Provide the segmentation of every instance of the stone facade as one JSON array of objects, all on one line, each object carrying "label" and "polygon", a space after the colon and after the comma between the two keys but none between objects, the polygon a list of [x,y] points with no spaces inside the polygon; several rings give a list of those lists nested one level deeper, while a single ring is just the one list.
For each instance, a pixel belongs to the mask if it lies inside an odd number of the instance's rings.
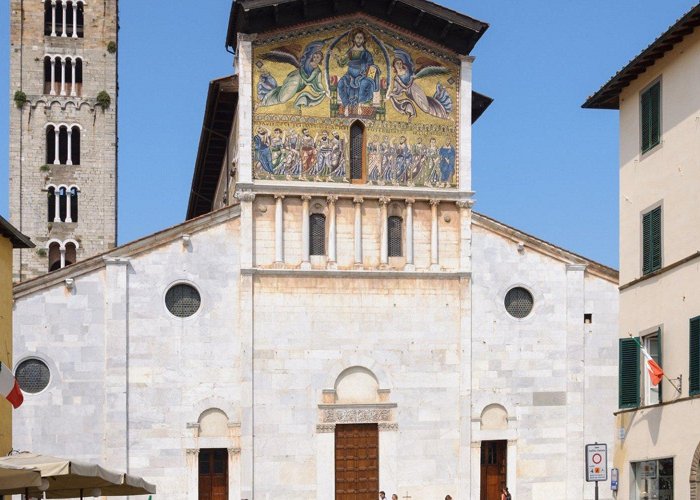
[{"label": "stone facade", "polygon": [[[63,36],[58,29],[57,36],[45,35],[44,2],[23,2],[12,0],[10,7],[11,14],[10,99],[20,90],[26,95],[26,103],[19,107],[12,101],[10,108],[10,206],[11,222],[34,240],[37,248],[17,251],[14,268],[14,280],[25,280],[47,272],[49,264],[47,255],[50,242],[75,241],[78,261],[114,247],[116,242],[117,150],[117,71],[118,13],[116,0],[108,0],[103,4],[72,2],[83,7],[84,37]],[[47,161],[47,128],[52,123],[80,126],[80,165],[53,164]],[[77,187],[79,214],[77,222],[48,221],[48,188]],[[49,84],[45,85],[45,56],[75,61],[82,59],[82,85],[73,97],[67,83],[61,96],[61,66],[56,65],[53,95]],[[103,90],[111,97],[111,103],[107,108],[97,104],[97,95]],[[72,11],[68,7],[67,14],[69,28]],[[67,81],[71,78],[69,69],[63,78]],[[62,22],[59,10],[57,22],[60,26]]]}]

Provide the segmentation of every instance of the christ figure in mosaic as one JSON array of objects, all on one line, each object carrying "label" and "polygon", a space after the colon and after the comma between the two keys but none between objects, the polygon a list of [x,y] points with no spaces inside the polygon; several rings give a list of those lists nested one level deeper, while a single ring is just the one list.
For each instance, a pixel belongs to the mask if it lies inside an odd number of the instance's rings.
[{"label": "christ figure in mosaic", "polygon": [[[344,55],[335,55],[337,64],[341,67],[347,67],[347,71],[338,82],[338,94],[344,107],[372,102],[374,93],[378,90],[381,71],[375,64],[373,56],[366,47],[367,36],[364,30],[356,29],[350,33],[351,46]],[[375,70],[373,77],[368,76],[371,69]]]}]

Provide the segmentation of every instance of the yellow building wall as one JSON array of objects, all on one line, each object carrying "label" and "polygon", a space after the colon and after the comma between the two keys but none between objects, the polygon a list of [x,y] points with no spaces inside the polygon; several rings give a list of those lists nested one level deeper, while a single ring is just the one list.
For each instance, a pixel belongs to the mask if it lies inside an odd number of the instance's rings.
[{"label": "yellow building wall", "polygon": [[[0,237],[0,361],[12,369],[12,261],[13,247],[10,240]],[[6,456],[12,449],[12,406],[4,399],[0,404],[0,456]]]}]

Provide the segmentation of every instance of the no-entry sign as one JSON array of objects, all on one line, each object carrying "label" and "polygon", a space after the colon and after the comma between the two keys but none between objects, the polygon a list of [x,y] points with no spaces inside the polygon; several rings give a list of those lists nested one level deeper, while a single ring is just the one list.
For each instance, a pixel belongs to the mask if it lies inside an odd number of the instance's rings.
[{"label": "no-entry sign", "polygon": [[607,444],[586,444],[586,481],[590,482],[595,481],[607,481]]}]

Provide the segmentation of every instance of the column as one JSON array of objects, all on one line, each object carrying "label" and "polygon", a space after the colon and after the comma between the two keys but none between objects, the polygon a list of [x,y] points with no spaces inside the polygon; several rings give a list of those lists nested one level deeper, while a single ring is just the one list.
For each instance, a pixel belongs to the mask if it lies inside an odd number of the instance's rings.
[{"label": "column", "polygon": [[459,190],[469,192],[472,188],[471,176],[472,164],[472,69],[472,64],[475,59],[471,56],[464,56],[461,61],[460,70],[460,90],[459,111],[460,115],[459,126],[459,148],[458,152],[459,168]]},{"label": "column", "polygon": [[78,8],[76,0],[73,0],[72,4],[73,24],[72,37],[74,38],[78,38],[77,23],[77,14]]},{"label": "column", "polygon": [[53,163],[57,165],[60,164],[59,155],[60,150],[59,149],[59,141],[60,127],[56,126],[54,126],[55,140],[55,158]]},{"label": "column", "polygon": [[65,258],[66,250],[65,246],[61,246],[60,249],[60,267],[61,269],[65,267],[66,266],[66,262]]},{"label": "column", "polygon": [[199,498],[198,492],[199,466],[199,449],[195,448],[187,448],[186,453],[187,481],[187,485],[186,500],[198,500]]},{"label": "column", "polygon": [[76,63],[75,59],[71,59],[71,90],[70,95],[72,96],[76,96]]},{"label": "column", "polygon": [[284,210],[283,203],[284,195],[275,195],[275,204],[276,202],[275,211],[275,264],[284,264]]},{"label": "column", "polygon": [[353,200],[355,212],[354,227],[354,261],[355,267],[362,267],[363,262],[362,245],[362,209],[363,197],[355,197]]},{"label": "column", "polygon": [[64,0],[62,2],[62,32],[61,37],[67,37],[67,8],[66,1]]},{"label": "column", "polygon": [[68,126],[67,131],[67,160],[66,164],[68,165],[72,165],[72,128]]},{"label": "column", "polygon": [[61,61],[61,82],[60,93],[61,97],[66,95],[65,86],[65,59],[64,57]]},{"label": "column", "polygon": [[51,78],[50,95],[54,95],[56,94],[55,83],[55,70],[56,62],[55,58],[50,58],[51,76]]},{"label": "column", "polygon": [[65,222],[69,223],[72,222],[72,214],[71,210],[72,200],[72,194],[71,190],[66,190],[65,194],[66,202],[66,217]]},{"label": "column", "polygon": [[339,197],[335,196],[328,196],[327,198],[329,218],[329,227],[328,250],[328,264],[330,268],[335,268],[337,261],[337,250],[336,245],[337,235],[336,212],[336,203]]},{"label": "column", "polygon": [[302,201],[302,229],[301,233],[302,237],[302,263],[301,265],[302,269],[310,269],[310,237],[309,204],[312,196],[304,195],[301,197]]},{"label": "column", "polygon": [[52,25],[51,36],[56,36],[56,1],[52,0],[51,4],[52,12]]},{"label": "column", "polygon": [[386,197],[379,197],[381,226],[380,229],[380,266],[388,266],[388,218],[387,211],[390,198]]},{"label": "column", "polygon": [[431,217],[432,221],[431,228],[431,270],[439,270],[439,239],[438,232],[439,228],[438,221],[438,210],[439,200],[430,200],[431,210]]},{"label": "column", "polygon": [[61,221],[60,216],[60,189],[55,187],[54,192],[55,214],[54,218],[54,222],[59,222]]},{"label": "column", "polygon": [[415,200],[413,199],[405,199],[406,207],[406,220],[405,224],[406,230],[405,232],[406,236],[406,270],[415,270],[414,259],[414,246],[413,223],[413,207]]}]

